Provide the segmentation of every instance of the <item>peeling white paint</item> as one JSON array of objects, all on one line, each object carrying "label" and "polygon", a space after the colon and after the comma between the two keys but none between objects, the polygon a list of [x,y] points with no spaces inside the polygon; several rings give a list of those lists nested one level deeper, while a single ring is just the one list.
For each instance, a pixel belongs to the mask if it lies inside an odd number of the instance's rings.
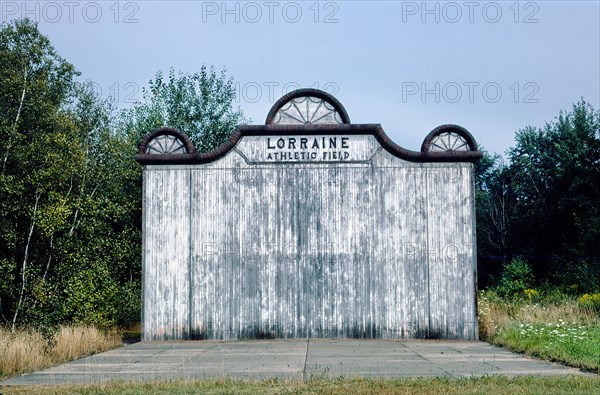
[{"label": "peeling white paint", "polygon": [[361,139],[360,152],[350,152],[355,161],[284,163],[268,163],[254,138],[243,144],[245,136],[235,149],[216,162],[197,165],[147,165],[144,170],[143,272],[144,276],[143,340],[336,337],[477,339],[475,277],[476,273],[473,180],[473,165],[469,163],[413,163],[398,159],[379,147],[371,136],[351,136]]}]

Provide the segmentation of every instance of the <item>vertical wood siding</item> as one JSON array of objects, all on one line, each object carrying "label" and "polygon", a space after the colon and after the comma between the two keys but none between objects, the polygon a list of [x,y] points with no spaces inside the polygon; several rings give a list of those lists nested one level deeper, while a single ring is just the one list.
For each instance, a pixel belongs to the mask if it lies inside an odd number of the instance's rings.
[{"label": "vertical wood siding", "polygon": [[477,335],[475,299],[475,243],[472,165],[467,163],[420,164],[403,161],[380,150],[366,163],[249,164],[234,150],[219,161],[207,165],[145,166],[144,175],[144,297],[143,339],[236,339],[322,337],[475,339]]},{"label": "vertical wood siding", "polygon": [[142,329],[144,340],[159,340],[180,339],[189,338],[189,296],[191,291],[189,279],[190,247],[190,210],[189,171],[144,171],[144,199],[143,214],[144,218],[143,247],[143,296]]}]

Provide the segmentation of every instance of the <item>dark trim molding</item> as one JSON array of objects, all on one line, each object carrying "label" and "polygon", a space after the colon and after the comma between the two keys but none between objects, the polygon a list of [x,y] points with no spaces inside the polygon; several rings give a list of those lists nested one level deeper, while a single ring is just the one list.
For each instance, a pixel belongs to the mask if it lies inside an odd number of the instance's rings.
[{"label": "dark trim molding", "polygon": [[[226,155],[245,136],[313,135],[373,135],[384,149],[401,159],[413,162],[476,162],[482,157],[482,153],[477,150],[477,145],[472,135],[465,129],[456,125],[442,125],[429,132],[422,145],[421,151],[414,151],[403,148],[390,139],[379,124],[341,124],[309,125],[268,125],[244,125],[237,127],[227,141],[212,151],[200,153],[196,152],[188,137],[182,132],[172,128],[160,128],[146,136],[142,141],[135,159],[142,165],[177,164],[198,164],[212,162]],[[145,153],[147,145],[151,140],[162,134],[170,134],[179,138],[185,143],[188,153],[161,155]],[[469,144],[471,151],[440,151],[432,152],[428,150],[432,138],[436,135],[445,132],[456,132],[465,138]]]}]

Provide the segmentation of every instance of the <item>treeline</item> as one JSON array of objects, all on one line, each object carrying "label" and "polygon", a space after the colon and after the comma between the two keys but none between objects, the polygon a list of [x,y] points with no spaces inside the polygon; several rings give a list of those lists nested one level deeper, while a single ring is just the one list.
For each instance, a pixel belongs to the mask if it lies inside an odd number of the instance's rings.
[{"label": "treeline", "polygon": [[[76,68],[57,54],[50,42],[30,20],[0,24],[0,322],[9,327],[28,325],[48,327],[64,322],[88,323],[100,326],[127,325],[139,321],[141,301],[141,168],[133,159],[142,136],[160,126],[167,125],[184,130],[200,150],[209,150],[223,142],[238,124],[248,122],[240,110],[232,107],[235,92],[232,79],[203,66],[194,74],[158,73],[143,92],[142,100],[126,110],[116,109],[110,100],[102,100],[95,94],[91,83],[81,82]],[[515,147],[508,151],[506,163],[500,156],[486,154],[476,167],[478,250],[480,288],[497,282],[504,267],[516,258],[528,263],[538,284],[575,285],[581,291],[597,290],[600,283],[600,137],[599,133],[600,113],[582,100],[543,128],[525,128],[517,133]]]},{"label": "treeline", "polygon": [[0,25],[0,322],[6,326],[31,325],[50,327],[62,322],[88,323],[100,326],[128,325],[139,321],[141,300],[141,168],[133,159],[141,138],[150,131],[162,125],[170,125],[188,132],[198,148],[210,149],[224,141],[236,124],[245,122],[241,112],[232,109],[234,89],[232,80],[203,66],[197,74],[176,74],[172,71],[166,79],[160,72],[144,91],[142,100],[129,109],[118,111],[110,100],[102,100],[95,94],[91,83],[78,81],[80,74],[74,66],[58,55],[48,39],[39,32],[36,24],[27,19]]},{"label": "treeline", "polygon": [[480,288],[497,284],[510,262],[518,262],[509,266],[506,275],[528,279],[531,285],[557,287],[577,293],[598,291],[600,287],[600,112],[582,99],[568,112],[561,112],[555,120],[542,127],[526,127],[515,134],[515,146],[507,151],[506,162],[498,155],[486,155],[476,166],[477,178],[477,222],[479,281]]}]

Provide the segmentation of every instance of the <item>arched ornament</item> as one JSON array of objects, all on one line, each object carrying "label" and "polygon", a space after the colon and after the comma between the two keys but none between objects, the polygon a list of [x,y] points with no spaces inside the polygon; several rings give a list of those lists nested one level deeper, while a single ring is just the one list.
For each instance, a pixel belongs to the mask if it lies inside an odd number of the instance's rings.
[{"label": "arched ornament", "polygon": [[147,155],[182,155],[195,153],[196,151],[192,143],[184,133],[176,129],[168,127],[162,127],[147,135],[142,141],[139,148],[138,154]]},{"label": "arched ornament", "polygon": [[172,135],[161,135],[151,140],[146,149],[146,154],[183,154],[187,153],[184,143],[179,139]]},{"label": "arched ornament", "polygon": [[477,145],[472,135],[465,129],[457,125],[442,125],[430,132],[423,142],[421,152],[454,152],[477,151]]},{"label": "arched ornament", "polygon": [[289,125],[350,124],[349,118],[345,110],[339,101],[324,91],[313,89],[299,89],[288,94],[279,99],[272,108],[267,117],[266,125]]},{"label": "arched ornament", "polygon": [[430,147],[430,151],[466,151],[470,150],[468,143],[464,137],[459,134],[451,132],[445,132],[437,135],[431,140]]}]

